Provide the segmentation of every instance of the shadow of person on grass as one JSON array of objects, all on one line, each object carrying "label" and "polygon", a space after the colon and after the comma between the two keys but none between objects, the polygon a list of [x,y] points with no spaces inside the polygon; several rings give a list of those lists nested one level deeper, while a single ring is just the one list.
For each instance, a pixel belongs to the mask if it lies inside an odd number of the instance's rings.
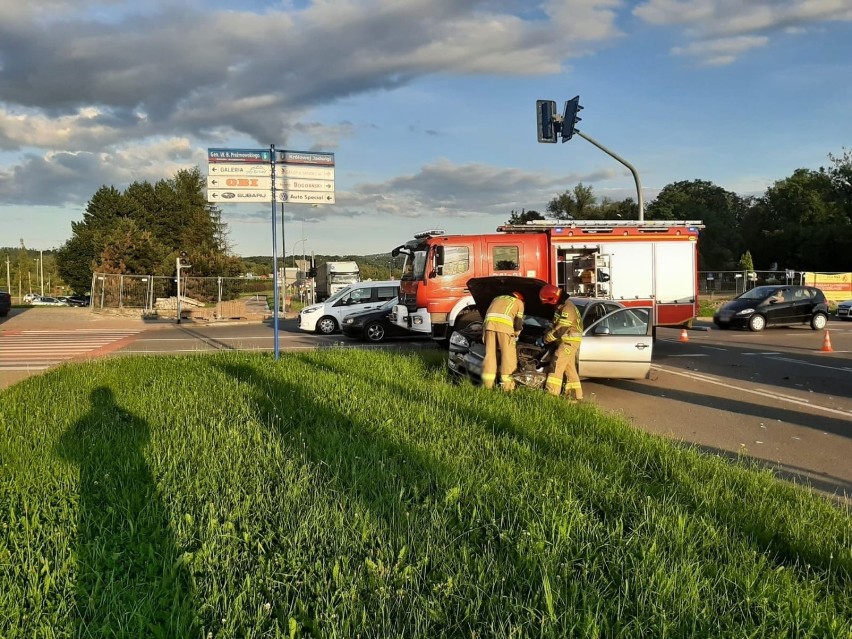
[{"label": "shadow of person on grass", "polygon": [[71,621],[77,624],[76,636],[184,637],[198,635],[190,578],[178,561],[179,554],[169,524],[169,520],[144,454],[149,438],[149,424],[117,404],[111,389],[99,386],[90,393],[91,408],[61,436],[57,452],[64,458],[79,465],[79,488],[77,548],[76,618]]}]

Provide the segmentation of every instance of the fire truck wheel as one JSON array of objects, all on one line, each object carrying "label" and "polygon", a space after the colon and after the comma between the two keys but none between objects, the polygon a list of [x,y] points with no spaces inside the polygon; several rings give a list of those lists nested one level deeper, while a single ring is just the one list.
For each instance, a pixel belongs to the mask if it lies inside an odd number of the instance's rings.
[{"label": "fire truck wheel", "polygon": [[481,331],[482,319],[478,311],[466,311],[461,313],[456,320],[453,330],[458,331],[463,331],[470,328],[476,328],[475,325],[478,324]]},{"label": "fire truck wheel", "polygon": [[317,332],[323,334],[328,335],[334,333],[337,329],[337,322],[332,316],[326,316],[317,321],[316,328]]}]

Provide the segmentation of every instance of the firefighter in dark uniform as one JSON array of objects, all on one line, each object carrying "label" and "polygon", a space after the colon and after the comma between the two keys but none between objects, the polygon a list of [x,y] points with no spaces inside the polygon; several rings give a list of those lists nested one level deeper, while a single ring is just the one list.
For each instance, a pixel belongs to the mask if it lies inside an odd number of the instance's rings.
[{"label": "firefighter in dark uniform", "polygon": [[494,388],[498,367],[498,353],[499,355],[499,369],[502,389],[507,391],[514,390],[515,382],[512,376],[517,367],[517,358],[516,343],[523,326],[524,308],[524,300],[521,293],[514,292],[510,295],[502,295],[493,299],[486,313],[483,326],[484,331],[485,355],[482,374],[483,385],[487,388]]},{"label": "firefighter in dark uniform", "polygon": [[568,294],[555,286],[548,284],[542,288],[539,295],[542,302],[549,305],[557,305],[551,329],[539,341],[539,345],[554,344],[555,348],[547,369],[546,389],[550,394],[557,395],[562,394],[563,379],[566,379],[564,394],[568,400],[583,400],[583,393],[576,365],[576,361],[582,337],[583,328],[581,315],[576,307],[570,300]]}]

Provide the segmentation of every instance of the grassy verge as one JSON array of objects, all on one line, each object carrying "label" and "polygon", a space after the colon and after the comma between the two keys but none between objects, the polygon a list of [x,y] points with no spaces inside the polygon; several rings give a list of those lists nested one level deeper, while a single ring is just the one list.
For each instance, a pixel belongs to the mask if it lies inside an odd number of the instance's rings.
[{"label": "grassy verge", "polygon": [[849,512],[762,473],[643,434],[589,406],[572,407],[528,389],[509,395],[445,383],[440,371],[419,357],[345,349],[271,357],[238,353],[186,358],[126,358],[65,366],[0,393],[0,638],[111,636],[143,637],[849,637],[852,630],[852,519]]}]

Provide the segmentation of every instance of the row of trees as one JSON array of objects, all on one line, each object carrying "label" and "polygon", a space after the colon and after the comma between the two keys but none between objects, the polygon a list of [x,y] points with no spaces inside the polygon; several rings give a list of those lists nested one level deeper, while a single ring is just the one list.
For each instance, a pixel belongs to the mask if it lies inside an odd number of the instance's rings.
[{"label": "row of trees", "polygon": [[[705,226],[699,241],[700,270],[730,270],[740,268],[742,257],[749,252],[757,269],[766,270],[772,265],[798,270],[845,271],[852,269],[852,154],[845,148],[840,156],[829,154],[830,165],[816,170],[798,169],[789,177],[775,183],[760,197],[744,197],[704,180],[682,181],[667,185],[645,209],[645,220],[701,220]],[[638,205],[631,199],[615,202],[605,198],[598,201],[591,186],[581,184],[555,197],[547,205],[547,217],[536,211],[512,212],[509,223],[516,224],[537,219],[638,219]]]},{"label": "row of trees", "polygon": [[89,201],[81,221],[72,222],[72,236],[57,253],[57,265],[60,276],[77,291],[89,289],[93,271],[121,274],[175,275],[176,259],[184,252],[192,266],[193,275],[234,276],[241,272],[240,259],[229,254],[226,225],[222,222],[220,209],[207,203],[203,191],[205,180],[197,168],[178,171],[174,178],[155,183],[135,182],[122,192],[110,186],[102,186]]}]

